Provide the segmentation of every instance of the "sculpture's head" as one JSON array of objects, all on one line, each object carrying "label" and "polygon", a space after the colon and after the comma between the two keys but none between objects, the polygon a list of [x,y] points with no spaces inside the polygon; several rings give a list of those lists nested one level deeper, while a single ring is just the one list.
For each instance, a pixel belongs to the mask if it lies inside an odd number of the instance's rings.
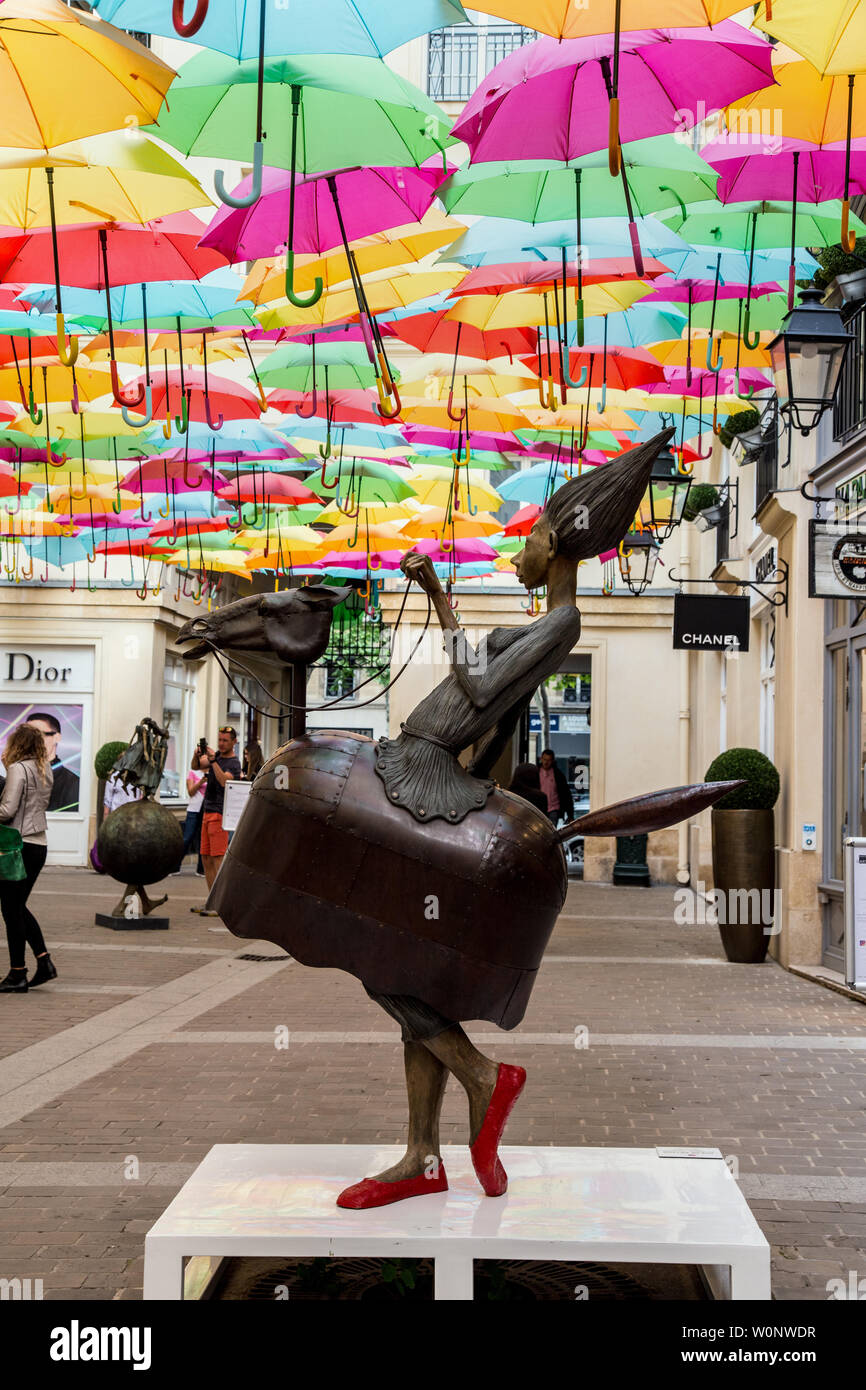
[{"label": "sculpture's head", "polygon": [[647,487],[655,459],[674,435],[674,429],[666,429],[649,441],[635,447],[606,464],[586,471],[563,485],[552,496],[527,537],[524,549],[516,555],[513,562],[520,582],[530,591],[548,584],[555,566],[576,568],[579,561],[617,548],[631,526]]},{"label": "sculpture's head", "polygon": [[175,640],[177,645],[192,644],[184,653],[185,660],[204,658],[212,648],[256,652],[272,652],[286,663],[315,661],[323,654],[328,644],[334,607],[349,595],[350,589],[319,585],[311,585],[269,594],[256,594],[190,620],[181,630]]}]

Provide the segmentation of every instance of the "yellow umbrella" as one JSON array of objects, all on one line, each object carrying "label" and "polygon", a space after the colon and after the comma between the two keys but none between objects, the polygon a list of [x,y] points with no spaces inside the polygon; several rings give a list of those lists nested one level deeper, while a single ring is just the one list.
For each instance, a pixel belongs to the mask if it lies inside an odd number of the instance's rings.
[{"label": "yellow umbrella", "polygon": [[[119,411],[107,412],[87,411],[84,424],[85,448],[87,439],[104,439],[112,437],[140,437],[140,431],[133,426],[126,425]],[[51,414],[50,420],[51,436],[56,441],[69,441],[73,443],[80,441],[80,416],[70,410]],[[13,422],[11,429],[33,436],[44,436],[44,420],[37,426],[26,414]]]},{"label": "yellow umbrella", "polygon": [[27,149],[46,148],[93,133],[150,124],[156,120],[175,72],[125,32],[56,0],[5,0],[0,11],[0,90],[4,94],[0,114],[0,145]]},{"label": "yellow umbrella", "polygon": [[272,550],[278,533],[285,547],[290,544],[295,550],[303,547],[312,551],[320,549],[324,538],[323,534],[306,525],[288,525],[278,527],[272,517],[267,527],[260,531],[250,528],[245,528],[237,532],[233,543],[252,550],[264,549],[269,546]]},{"label": "yellow umbrella", "polygon": [[781,40],[805,58],[822,73],[845,76],[866,70],[866,6],[862,0],[823,0],[819,6],[812,0],[772,0],[769,5],[763,0],[758,6],[754,20],[755,27]]},{"label": "yellow umbrella", "polygon": [[[362,501],[354,503],[354,507],[360,508],[362,526],[366,525],[368,521],[374,525],[395,521],[399,519],[409,519],[412,515],[411,510],[403,503],[393,503],[385,505],[371,501],[367,502]],[[326,524],[337,526],[345,524],[348,515],[338,509],[335,503],[323,509],[313,520],[315,525]]]},{"label": "yellow umbrella", "polygon": [[[375,314],[411,304],[453,288],[466,273],[462,268],[458,271],[440,271],[409,274],[364,284],[364,288],[371,312]],[[338,322],[357,316],[358,310],[354,292],[348,288],[324,294],[312,308],[297,308],[287,302],[258,312],[256,317],[265,330]]]},{"label": "yellow umbrella", "polygon": [[[506,374],[480,370],[474,373],[456,373],[453,397],[455,412],[463,407],[465,382],[467,390],[475,396],[498,399],[533,388],[537,380],[534,372],[517,364]],[[427,371],[423,359],[412,368],[418,374],[411,376],[401,375],[400,386],[404,398],[412,394],[409,387],[424,386],[424,400],[436,402],[448,397],[450,389],[450,372]]]},{"label": "yellow umbrella", "polygon": [[[72,400],[76,387],[79,398],[89,402],[111,393],[111,379],[106,371],[76,368],[74,378],[71,370],[56,363],[52,365],[41,364],[33,373],[33,387],[35,404],[39,406],[46,402],[63,402],[64,406]],[[29,391],[29,374],[22,366],[20,379],[14,368],[0,368],[0,399],[10,401],[20,397],[20,382],[24,384],[25,391]]]},{"label": "yellow umbrella", "polygon": [[712,25],[742,9],[741,0],[654,0],[650,12],[644,0],[594,0],[593,4],[576,4],[574,0],[485,0],[474,9],[536,30],[559,39],[577,38],[612,33],[617,23],[622,32],[648,28],[673,28]]},{"label": "yellow umbrella", "polygon": [[[533,428],[543,430],[557,430],[568,431],[582,424],[590,430],[621,431],[636,430],[639,426],[625,411],[615,408],[606,409],[602,414],[592,407],[587,411],[585,402],[573,404],[571,396],[567,405],[554,411],[526,410]],[[659,409],[664,407],[642,405],[642,409],[650,408]]]},{"label": "yellow umbrella", "polygon": [[[462,297],[444,316],[447,320],[465,323],[484,331],[544,325],[545,317],[543,294],[521,290],[501,295],[474,295]],[[583,295],[585,317],[623,311],[652,292],[653,287],[640,280],[619,282],[608,282],[585,286]],[[568,318],[577,318],[576,308],[570,303]]]},{"label": "yellow umbrella", "polygon": [[[143,334],[115,330],[115,359],[139,366],[145,366]],[[207,335],[207,356],[209,364],[217,360],[232,361],[244,356],[244,350],[230,334],[220,335]],[[167,352],[169,363],[176,363],[180,357],[176,333],[168,334],[157,334],[150,342],[150,360],[158,353],[162,362],[162,353]],[[90,362],[101,362],[110,360],[110,346],[107,334],[101,334],[89,341],[85,350],[86,359]],[[183,359],[185,364],[202,361],[204,356],[201,337],[191,333],[183,333]]]},{"label": "yellow umbrella", "polygon": [[[420,223],[409,224],[350,243],[359,273],[364,276],[398,266],[418,262],[434,251],[452,243],[465,229],[464,225],[433,208],[427,213]],[[295,257],[296,289],[305,290],[312,288],[317,277],[321,278],[326,289],[350,281],[350,270],[344,249],[340,248],[323,256],[301,255]],[[257,304],[284,297],[285,277],[285,256],[258,260],[250,270],[238,300],[248,299]]]},{"label": "yellow umbrella", "polygon": [[87,484],[87,497],[83,499],[75,492],[70,493],[69,489],[64,487],[50,487],[48,494],[55,512],[83,513],[92,510],[97,515],[119,510],[127,510],[138,507],[141,499],[138,493],[122,489],[118,491],[114,484]]},{"label": "yellow umbrella", "polygon": [[68,226],[103,222],[142,223],[177,212],[206,207],[212,202],[192,173],[146,135],[113,132],[76,141],[45,152],[35,152],[22,156],[8,152],[0,158],[0,224],[28,230],[52,225],[47,170],[53,170],[54,224]]},{"label": "yellow umbrella", "polygon": [[345,541],[356,542],[360,534],[365,542],[369,539],[382,540],[389,543],[381,549],[391,549],[410,548],[408,532],[404,534],[404,528],[409,524],[403,519],[387,522],[369,523],[365,516],[363,531],[356,530],[354,523],[335,526],[333,530],[321,537],[328,550],[335,549],[335,543]]},{"label": "yellow umbrella", "polygon": [[[469,426],[471,430],[493,433],[507,433],[526,426],[528,422],[526,412],[516,407],[506,408],[507,403],[491,398],[469,396]],[[432,425],[438,427],[455,428],[447,412],[447,399],[437,402],[404,400],[400,417],[408,423]]]},{"label": "yellow umbrella", "polygon": [[[690,355],[689,343],[687,339],[675,339],[658,342],[647,346],[647,350],[664,366],[686,366]],[[741,367],[754,367],[761,368],[769,364],[770,356],[766,346],[749,349],[740,341],[739,348],[739,362]],[[730,360],[734,362],[738,335],[725,332],[714,336],[723,339],[731,340],[732,345]],[[692,329],[692,343],[702,337],[705,341],[709,335],[707,330],[698,330]],[[761,335],[767,343],[772,339],[772,332]]]},{"label": "yellow umbrella", "polygon": [[[454,489],[454,467],[432,464],[424,464],[415,468],[408,478],[416,494],[418,503],[434,506],[447,506]],[[503,498],[484,478],[480,470],[461,468],[460,473],[460,498],[462,506],[468,507],[467,492],[472,505],[478,505],[493,511],[501,505]]]}]

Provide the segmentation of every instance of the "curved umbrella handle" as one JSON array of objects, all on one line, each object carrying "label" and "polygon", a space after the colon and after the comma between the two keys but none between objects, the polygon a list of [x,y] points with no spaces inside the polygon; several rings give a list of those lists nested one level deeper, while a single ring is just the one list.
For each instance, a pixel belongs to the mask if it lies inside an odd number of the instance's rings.
[{"label": "curved umbrella handle", "polygon": [[472,457],[470,443],[468,437],[463,447],[465,448],[465,457],[461,459],[456,452],[452,451],[452,459],[456,468],[462,465],[466,466],[470,465]]},{"label": "curved umbrella handle", "polygon": [[138,406],[145,400],[145,386],[139,381],[138,388],[138,394],[133,398],[124,396],[119,378],[117,362],[112,359],[110,363],[110,371],[112,391],[115,403],[121,407],[126,406],[133,408]]},{"label": "curved umbrella handle", "polygon": [[124,421],[127,425],[136,428],[142,428],[152,422],[152,386],[148,383],[145,388],[144,395],[146,412],[143,418],[130,415],[126,404],[121,405],[121,414]]},{"label": "curved umbrella handle", "polygon": [[697,457],[702,460],[707,460],[712,456],[713,448],[712,444],[706,452],[697,451]]},{"label": "curved umbrella handle", "polygon": [[588,372],[587,366],[585,363],[581,366],[579,379],[577,381],[573,380],[570,374],[569,357],[567,346],[565,352],[561,357],[561,369],[564,381],[568,387],[575,389],[579,389],[586,383]]},{"label": "curved umbrella handle", "polygon": [[73,372],[73,389],[70,404],[72,412],[76,415],[80,415],[80,401],[77,381]]},{"label": "curved umbrella handle", "polygon": [[621,168],[621,152],[619,136],[619,97],[611,97],[609,105],[609,131],[608,144],[609,171],[612,177],[620,176]]},{"label": "curved umbrella handle", "polygon": [[747,300],[744,311],[742,334],[742,340],[743,344],[749,351],[753,351],[757,349],[760,343],[760,331],[756,332],[753,338],[750,334],[750,304]]},{"label": "curved umbrella handle", "polygon": [[[377,376],[376,380],[379,402],[375,404],[374,408],[383,419],[396,419],[401,414],[402,404],[396,384],[392,380],[390,393],[386,392],[381,377]],[[394,409],[387,409],[388,395],[392,395],[396,404]]]},{"label": "curved umbrella handle", "polygon": [[[722,369],[723,361],[721,350],[722,346],[721,339],[715,341],[712,337],[708,337],[707,343],[706,360],[706,365],[707,369],[714,373],[718,373]],[[715,355],[715,364],[713,359]]]},{"label": "curved umbrella handle", "polygon": [[65,321],[63,313],[57,313],[56,318],[56,330],[58,355],[62,364],[68,367],[72,367],[77,360],[79,352],[79,341],[77,336],[70,334],[68,347],[66,341]]},{"label": "curved umbrella handle", "polygon": [[504,347],[508,355],[510,364],[514,365],[513,364],[514,360],[513,351],[505,340],[500,340],[500,344]]},{"label": "curved umbrella handle", "polygon": [[687,220],[687,213],[686,206],[682,198],[678,195],[674,189],[666,185],[660,185],[658,191],[669,193],[676,201],[679,206],[683,221]]},{"label": "curved umbrella handle", "polygon": [[320,473],[320,478],[321,486],[327,490],[331,491],[337,488],[339,484],[339,471],[333,483],[326,482],[325,473],[328,461],[328,456],[323,455]]},{"label": "curved umbrella handle", "polygon": [[606,408],[607,386],[606,380],[603,380],[602,387],[602,392],[600,401],[598,402],[597,409],[599,413],[603,413]]},{"label": "curved umbrella handle", "polygon": [[183,434],[187,432],[189,424],[189,393],[185,391],[182,396],[181,409],[181,416],[174,416],[174,424],[179,434]]},{"label": "curved umbrella handle", "polygon": [[311,419],[315,417],[317,413],[318,401],[318,391],[314,381],[313,392],[311,394],[311,407],[309,411],[302,409],[300,401],[295,407],[295,414],[303,419]]},{"label": "curved umbrella handle", "polygon": [[219,431],[222,427],[224,423],[224,417],[222,412],[218,412],[215,423],[212,411],[211,404],[209,397],[205,395],[205,413],[208,426],[212,431]]},{"label": "curved umbrella handle", "polygon": [[713,412],[712,427],[713,433],[716,437],[720,436],[723,426],[718,424],[718,407],[717,403],[714,407]]},{"label": "curved umbrella handle", "polygon": [[285,290],[287,298],[295,307],[302,308],[311,307],[317,303],[322,296],[324,287],[322,279],[316,275],[313,290],[310,296],[305,298],[295,293],[293,286],[295,253],[290,249],[287,253],[287,262],[285,274]]},{"label": "curved umbrella handle", "polygon": [[325,445],[318,445],[318,451],[323,461],[327,461],[331,456],[332,451],[331,446],[331,421],[329,414],[327,422],[327,431]]},{"label": "curved umbrella handle", "polygon": [[214,184],[217,195],[223,204],[234,209],[242,209],[250,207],[261,198],[263,173],[263,142],[259,140],[254,143],[253,154],[253,165],[251,189],[247,196],[235,197],[226,190],[223,170],[216,170],[214,176]]},{"label": "curved umbrella handle", "polygon": [[260,406],[262,413],[266,412],[268,408],[268,402],[261,381],[257,381],[257,387]]},{"label": "curved umbrella handle", "polygon": [[739,399],[751,401],[753,398],[755,393],[755,389],[754,385],[750,385],[746,393],[741,392],[739,389],[739,380],[737,377],[737,385],[736,394]]},{"label": "curved umbrella handle", "polygon": [[32,387],[30,387],[28,395],[28,405],[27,407],[29,416],[34,426],[38,426],[42,422],[43,416],[42,410],[36,406],[35,399]]},{"label": "curved umbrella handle", "polygon": [[164,422],[162,428],[162,433],[166,439],[170,439],[172,431],[171,416],[169,412]]},{"label": "curved umbrella handle", "polygon": [[849,231],[849,223],[850,207],[849,198],[844,198],[842,205],[841,228],[841,242],[843,250],[850,254],[855,253],[856,241],[856,233]]},{"label": "curved umbrella handle", "polygon": [[189,38],[196,34],[206,19],[208,11],[209,0],[196,0],[196,7],[192,17],[188,22],[184,22],[183,0],[173,0],[172,11],[172,20],[176,33],[182,37]]},{"label": "curved umbrella handle", "polygon": [[453,408],[454,389],[453,385],[449,390],[446,412],[448,416],[454,423],[459,424],[466,418],[467,411],[465,407],[463,410],[458,409],[456,413]]}]

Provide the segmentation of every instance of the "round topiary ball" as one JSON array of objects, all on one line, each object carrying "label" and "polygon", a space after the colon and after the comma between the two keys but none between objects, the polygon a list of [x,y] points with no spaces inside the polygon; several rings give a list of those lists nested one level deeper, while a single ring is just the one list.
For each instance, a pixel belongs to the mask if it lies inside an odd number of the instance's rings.
[{"label": "round topiary ball", "polygon": [[732,791],[715,803],[715,809],[727,810],[740,809],[770,809],[775,805],[780,789],[779,773],[772,761],[758,750],[747,748],[732,748],[718,755],[709,766],[705,775],[705,781],[712,782],[741,779],[745,780],[745,785]]},{"label": "round topiary ball", "polygon": [[690,522],[694,521],[699,513],[718,504],[719,500],[718,489],[711,484],[700,483],[691,485],[683,511],[683,519]]},{"label": "round topiary ball", "polygon": [[114,764],[119,756],[125,751],[128,745],[120,741],[112,741],[102,745],[95,756],[94,767],[97,778],[107,781],[111,775]]}]

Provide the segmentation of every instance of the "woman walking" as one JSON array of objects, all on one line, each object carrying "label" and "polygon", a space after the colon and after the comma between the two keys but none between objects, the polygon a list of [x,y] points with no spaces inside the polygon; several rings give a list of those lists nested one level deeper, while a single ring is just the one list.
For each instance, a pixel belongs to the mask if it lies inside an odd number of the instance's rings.
[{"label": "woman walking", "polygon": [[[22,993],[57,976],[57,971],[48,953],[39,923],[27,907],[27,900],[44,865],[47,853],[46,810],[52,792],[53,776],[42,733],[28,724],[22,724],[13,731],[8,740],[2,758],[7,775],[0,803],[0,821],[18,830],[22,838],[22,856],[27,877],[18,881],[0,880],[0,909],[5,923],[10,957],[10,971],[0,983],[1,993]],[[25,944],[30,945],[37,960],[36,970],[28,983],[25,959]]]}]

